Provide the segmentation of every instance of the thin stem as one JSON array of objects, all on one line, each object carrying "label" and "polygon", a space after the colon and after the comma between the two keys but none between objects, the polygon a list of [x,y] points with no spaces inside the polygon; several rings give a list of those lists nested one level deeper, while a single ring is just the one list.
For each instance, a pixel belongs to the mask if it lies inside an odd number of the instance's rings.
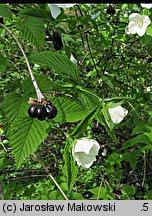
[{"label": "thin stem", "polygon": [[101,189],[103,182],[103,177],[102,180],[101,180],[98,192],[97,196],[97,200],[99,200],[100,196]]},{"label": "thin stem", "polygon": [[65,200],[68,200],[67,196],[65,194],[59,185],[51,174],[49,170],[43,163],[39,158],[38,160],[38,158],[33,152],[33,157],[39,162],[45,171],[49,176],[54,183],[57,187],[63,196],[64,196]]},{"label": "thin stem", "polygon": [[145,180],[146,172],[146,153],[144,151],[144,169],[143,174],[142,187],[144,187]]},{"label": "thin stem", "polygon": [[18,45],[23,55],[27,65],[30,76],[36,92],[38,98],[38,102],[39,100],[41,103],[41,99],[45,97],[43,95],[39,88],[35,78],[32,72],[28,59],[20,43],[16,37],[11,30],[6,27],[6,26],[1,23],[0,22],[0,26],[4,28],[14,39]]}]

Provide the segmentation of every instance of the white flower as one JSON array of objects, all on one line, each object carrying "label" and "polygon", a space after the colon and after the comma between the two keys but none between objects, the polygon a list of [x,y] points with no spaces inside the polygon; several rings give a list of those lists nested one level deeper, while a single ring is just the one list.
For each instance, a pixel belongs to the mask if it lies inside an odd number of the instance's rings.
[{"label": "white flower", "polygon": [[48,4],[48,6],[51,12],[53,18],[56,19],[58,15],[59,15],[61,11],[60,8],[66,9],[67,8],[72,7],[76,4]]},{"label": "white flower", "polygon": [[112,120],[114,124],[119,124],[124,118],[128,113],[128,111],[124,108],[121,106],[116,106],[118,107],[110,108],[108,110],[111,117],[111,121]]},{"label": "white flower", "polygon": [[72,150],[72,154],[74,158],[77,162],[78,166],[83,166],[81,167],[89,168],[93,163],[96,159],[96,155],[97,155],[100,148],[100,147],[97,141],[92,139],[83,138],[78,140],[77,141],[75,145],[74,145]]},{"label": "white flower", "polygon": [[151,90],[150,86],[149,88],[148,86],[146,89],[146,92],[150,92]]},{"label": "white flower", "polygon": [[137,13],[132,13],[129,17],[130,22],[129,23],[125,30],[126,33],[129,34],[136,34],[136,32],[139,36],[143,36],[145,34],[147,27],[150,23],[151,22],[149,17],[146,15],[141,15]]},{"label": "white flower", "polygon": [[106,156],[107,154],[107,150],[105,148],[102,153],[101,152],[102,156]]},{"label": "white flower", "polygon": [[72,63],[77,64],[77,61],[74,57],[72,53],[70,57],[71,62],[74,62]]},{"label": "white flower", "polygon": [[140,5],[145,8],[149,9],[152,8],[152,4],[148,4],[142,3]]}]

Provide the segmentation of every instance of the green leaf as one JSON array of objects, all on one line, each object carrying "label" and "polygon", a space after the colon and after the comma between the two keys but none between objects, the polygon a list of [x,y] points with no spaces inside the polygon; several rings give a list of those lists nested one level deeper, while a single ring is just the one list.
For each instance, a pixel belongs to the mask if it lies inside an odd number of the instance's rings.
[{"label": "green leaf", "polygon": [[104,105],[106,104],[102,103],[103,108],[102,110],[98,109],[98,113],[97,113],[96,117],[99,123],[101,123],[105,128],[108,134],[113,140],[116,143],[118,143],[118,140],[115,134],[114,129],[114,125],[111,119],[110,115],[108,111],[108,107]]},{"label": "green leaf", "polygon": [[132,154],[128,153],[124,153],[123,155],[123,159],[128,162],[129,162],[132,169],[134,170],[136,168],[137,160],[136,156]]},{"label": "green leaf", "polygon": [[[48,78],[41,75],[34,75],[39,87],[40,88],[42,92],[46,92],[51,90],[52,89],[57,89],[57,86],[59,89],[59,83],[58,85],[52,80],[51,80]],[[24,80],[21,87],[22,87],[22,89],[25,95],[30,94],[34,94],[36,93],[30,77],[28,77],[25,79]]]},{"label": "green leaf", "polygon": [[72,155],[72,150],[73,140],[69,137],[67,137],[67,141],[64,149],[64,153],[63,157],[64,157],[65,164],[64,166],[66,175],[68,187],[68,191],[71,192],[72,188],[73,185],[77,177],[78,167],[76,164],[74,159]]},{"label": "green leaf", "polygon": [[131,135],[133,136],[136,135],[143,133],[147,131],[147,127],[146,124],[145,126],[143,122],[139,122],[139,124],[134,127]]},{"label": "green leaf", "polygon": [[0,16],[3,16],[10,19],[12,18],[12,14],[10,9],[9,6],[2,4],[0,4]]},{"label": "green leaf", "polygon": [[114,123],[112,121],[109,113],[108,108],[104,103],[103,106],[102,112],[106,123],[110,130],[111,131],[112,131],[114,127]]},{"label": "green leaf", "polygon": [[86,109],[91,110],[100,105],[100,103],[101,99],[95,94],[89,90],[85,89],[80,86],[76,86],[76,89],[78,93],[79,99]]},{"label": "green leaf", "polygon": [[50,99],[55,106],[57,107],[58,113],[55,119],[55,121],[60,122],[75,122],[81,120],[88,111],[77,101],[72,98],[67,96],[62,96],[64,97],[51,97],[51,99]]},{"label": "green leaf", "polygon": [[152,144],[152,142],[149,137],[145,134],[141,134],[136,137],[132,139],[126,141],[122,147],[121,149],[125,149],[133,146],[137,144],[148,144],[146,145]]},{"label": "green leaf", "polygon": [[32,54],[29,59],[35,63],[37,64],[46,66],[51,68],[52,69],[64,79],[70,82],[73,82],[78,84],[80,81],[79,73],[75,65],[71,62],[69,58],[61,54],[55,52],[47,51],[42,51],[44,52],[35,53],[37,54]]},{"label": "green leaf", "polygon": [[35,17],[37,18],[41,18],[46,21],[51,21],[52,23],[53,19],[54,18],[52,18],[50,10],[47,10],[43,8],[34,7],[34,8],[27,9],[27,8],[23,10],[22,10],[20,14],[22,14]]},{"label": "green leaf", "polygon": [[146,33],[147,35],[152,36],[152,27],[150,26],[148,26]]},{"label": "green leaf", "polygon": [[92,111],[86,116],[85,117],[80,123],[81,124],[78,124],[74,131],[69,135],[71,136],[75,136],[79,135],[84,132],[84,131],[87,127],[89,123],[93,117],[96,112],[98,108],[96,108]]},{"label": "green leaf", "polygon": [[20,94],[16,93],[11,93],[7,95],[6,95],[4,99],[3,106],[4,112],[8,122],[10,122],[10,124],[18,118],[25,116],[27,116],[27,111],[29,106],[28,101],[29,100],[25,97],[22,97]]},{"label": "green leaf", "polygon": [[37,148],[41,143],[48,135],[46,131],[48,127],[49,126],[47,122],[43,121],[41,121],[27,117],[25,118],[21,118],[14,122],[13,123],[10,131],[9,136],[10,143],[12,147],[12,151],[15,158],[16,164],[17,167],[21,167],[20,166],[26,158],[30,156],[30,154],[31,154],[37,150]]},{"label": "green leaf", "polygon": [[26,16],[24,17],[20,20],[19,27],[20,28],[22,32],[24,37],[34,45],[38,47],[41,47],[43,45],[45,37],[45,30],[44,25],[42,21],[38,19],[30,17],[26,17]]},{"label": "green leaf", "polygon": [[123,187],[122,192],[124,194],[130,195],[134,195],[136,190],[135,191],[135,187],[132,185],[127,185]]}]

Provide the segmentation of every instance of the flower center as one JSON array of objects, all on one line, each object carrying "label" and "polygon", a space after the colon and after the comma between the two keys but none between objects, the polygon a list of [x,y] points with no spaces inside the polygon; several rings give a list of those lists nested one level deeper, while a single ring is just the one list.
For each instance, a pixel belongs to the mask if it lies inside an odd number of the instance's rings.
[{"label": "flower center", "polygon": [[144,24],[145,23],[141,20],[138,20],[137,23],[140,28],[142,28]]}]

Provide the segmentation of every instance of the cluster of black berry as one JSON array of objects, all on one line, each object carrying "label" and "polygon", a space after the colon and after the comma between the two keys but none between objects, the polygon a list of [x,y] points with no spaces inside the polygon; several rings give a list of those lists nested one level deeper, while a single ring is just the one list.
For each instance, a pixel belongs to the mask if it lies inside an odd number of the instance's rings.
[{"label": "cluster of black berry", "polygon": [[28,112],[29,116],[32,118],[36,118],[40,120],[45,120],[46,117],[50,119],[51,119],[55,118],[57,114],[57,110],[55,106],[50,103],[51,104],[34,104],[29,107]]}]

